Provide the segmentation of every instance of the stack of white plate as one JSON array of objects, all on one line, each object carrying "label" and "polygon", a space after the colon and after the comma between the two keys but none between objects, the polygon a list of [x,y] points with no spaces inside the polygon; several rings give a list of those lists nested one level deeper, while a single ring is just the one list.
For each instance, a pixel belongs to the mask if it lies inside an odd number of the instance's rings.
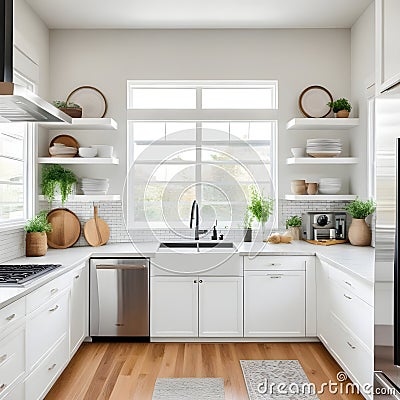
[{"label": "stack of white plate", "polygon": [[61,157],[66,158],[73,157],[75,156],[77,152],[77,148],[73,147],[66,146],[63,144],[59,143],[55,143],[52,147],[49,148],[49,152],[52,157]]},{"label": "stack of white plate", "polygon": [[307,154],[313,157],[334,157],[340,155],[342,148],[342,144],[340,139],[328,139],[319,138],[315,139],[307,139]]},{"label": "stack of white plate", "polygon": [[318,189],[319,193],[331,195],[336,194],[341,190],[342,184],[341,179],[339,178],[321,178],[319,182],[319,186]]},{"label": "stack of white plate", "polygon": [[107,194],[109,187],[109,180],[107,179],[98,179],[86,178],[82,178],[81,181],[81,188],[82,192],[86,195],[103,195]]}]

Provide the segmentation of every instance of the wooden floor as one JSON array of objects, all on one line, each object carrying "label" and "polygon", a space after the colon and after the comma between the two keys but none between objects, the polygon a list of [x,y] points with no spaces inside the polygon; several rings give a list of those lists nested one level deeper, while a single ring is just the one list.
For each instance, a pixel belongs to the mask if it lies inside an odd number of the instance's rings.
[{"label": "wooden floor", "polygon": [[[99,399],[126,400],[130,399],[141,400],[151,399],[156,377],[224,377],[226,400],[247,399],[247,393],[239,362],[242,359],[295,359],[299,360],[310,381],[318,385],[331,379],[336,382],[336,375],[341,369],[320,343],[224,343],[218,344],[174,343],[84,343],[47,396],[45,400],[71,400],[76,399],[95,400]],[[343,395],[326,393],[319,396],[321,400],[344,399],[363,399],[358,395]]]}]

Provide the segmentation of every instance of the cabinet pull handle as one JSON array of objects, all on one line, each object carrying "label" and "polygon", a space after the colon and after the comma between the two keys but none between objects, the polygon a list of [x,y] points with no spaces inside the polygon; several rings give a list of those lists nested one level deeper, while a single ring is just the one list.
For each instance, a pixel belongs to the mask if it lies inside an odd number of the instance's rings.
[{"label": "cabinet pull handle", "polygon": [[353,345],[349,342],[347,342],[348,346],[352,348],[352,349],[356,349],[356,346]]},{"label": "cabinet pull handle", "polygon": [[7,354],[5,354],[1,356],[0,359],[0,364],[2,364],[7,358]]},{"label": "cabinet pull handle", "polygon": [[59,307],[59,305],[54,305],[56,306],[48,310],[51,312],[52,312],[56,311]]},{"label": "cabinet pull handle", "polygon": [[4,383],[0,385],[0,392],[4,390],[5,389],[7,385]]},{"label": "cabinet pull handle", "polygon": [[199,283],[203,283],[203,280],[199,280]]},{"label": "cabinet pull handle", "polygon": [[56,366],[56,363],[55,363],[50,367],[49,366],[48,371],[49,371],[53,370]]},{"label": "cabinet pull handle", "polygon": [[270,276],[270,279],[280,279],[283,277],[281,276]]},{"label": "cabinet pull handle", "polygon": [[197,280],[192,281],[195,283],[197,283]]},{"label": "cabinet pull handle", "polygon": [[15,318],[16,314],[14,313],[9,316],[5,318],[7,319],[5,320],[10,321]]},{"label": "cabinet pull handle", "polygon": [[75,279],[79,279],[80,277],[80,275],[79,274],[75,276]]},{"label": "cabinet pull handle", "polygon": [[59,289],[57,288],[53,288],[52,290],[51,288],[50,294],[52,295],[58,292]]},{"label": "cabinet pull handle", "polygon": [[344,293],[344,297],[350,300],[353,298],[349,296],[345,294]]},{"label": "cabinet pull handle", "polygon": [[350,282],[346,281],[344,281],[344,283],[351,287],[352,287],[352,284]]},{"label": "cabinet pull handle", "polygon": [[273,266],[280,266],[283,264],[279,263],[270,263],[266,265]]}]

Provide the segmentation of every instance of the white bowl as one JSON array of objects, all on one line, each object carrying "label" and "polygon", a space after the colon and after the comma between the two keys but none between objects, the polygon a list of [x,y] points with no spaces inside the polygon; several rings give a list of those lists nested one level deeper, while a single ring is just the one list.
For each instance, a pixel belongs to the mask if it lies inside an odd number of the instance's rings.
[{"label": "white bowl", "polygon": [[79,150],[79,156],[85,158],[92,158],[96,156],[98,152],[99,151],[95,148],[89,147],[80,147]]},{"label": "white bowl", "polygon": [[299,158],[304,157],[305,153],[305,148],[295,147],[297,148],[291,148],[291,152],[295,158]]},{"label": "white bowl", "polygon": [[111,158],[113,155],[113,146],[107,145],[92,145],[92,147],[97,149],[97,156],[103,158]]}]

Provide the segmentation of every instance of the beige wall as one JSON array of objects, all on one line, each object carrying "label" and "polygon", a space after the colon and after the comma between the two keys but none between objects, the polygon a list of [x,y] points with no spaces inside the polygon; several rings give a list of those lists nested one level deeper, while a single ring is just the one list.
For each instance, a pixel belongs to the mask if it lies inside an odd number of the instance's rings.
[{"label": "beige wall", "polygon": [[[318,137],[318,133],[286,132],[286,122],[293,117],[301,116],[297,104],[299,94],[307,85],[318,84],[327,87],[335,97],[350,97],[350,29],[281,29],[277,30],[51,30],[50,35],[50,66],[51,98],[64,99],[70,91],[81,85],[92,85],[102,90],[107,98],[109,106],[108,114],[117,120],[120,129],[115,133],[74,133],[82,144],[100,143],[113,144],[122,163],[117,167],[85,167],[84,171],[77,171],[81,175],[108,176],[112,177],[110,193],[121,193],[126,164],[126,80],[132,79],[279,79],[279,193],[281,197],[290,190],[290,179],[326,176],[341,176],[348,182],[348,167],[337,167],[334,171],[326,165],[321,168],[286,166],[285,160],[290,154],[290,147],[303,146],[307,137]],[[349,135],[338,133],[345,141]]]}]

